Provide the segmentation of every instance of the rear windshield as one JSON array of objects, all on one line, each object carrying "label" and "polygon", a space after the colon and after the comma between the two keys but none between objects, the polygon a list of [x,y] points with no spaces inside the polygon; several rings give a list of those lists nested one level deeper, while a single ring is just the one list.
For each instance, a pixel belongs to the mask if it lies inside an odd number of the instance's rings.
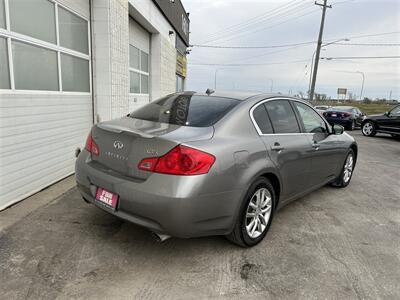
[{"label": "rear windshield", "polygon": [[192,94],[173,94],[152,102],[131,113],[129,116],[134,118],[156,122],[196,127],[206,127],[214,125],[219,120],[241,101],[229,98],[206,96],[199,96]]},{"label": "rear windshield", "polygon": [[342,106],[335,106],[337,107],[332,107],[327,110],[330,111],[336,111],[351,112],[353,108],[352,107]]}]

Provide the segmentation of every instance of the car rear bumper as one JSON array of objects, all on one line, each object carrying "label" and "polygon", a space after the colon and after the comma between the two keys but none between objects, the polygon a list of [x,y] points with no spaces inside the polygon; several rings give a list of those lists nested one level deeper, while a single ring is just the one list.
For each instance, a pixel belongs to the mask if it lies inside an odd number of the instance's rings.
[{"label": "car rear bumper", "polygon": [[[79,156],[76,162],[76,179],[78,188],[83,198],[111,214],[128,221],[147,228],[155,232],[183,238],[212,235],[226,235],[232,230],[237,210],[242,198],[243,190],[208,192],[216,188],[208,189],[210,179],[209,174],[194,176],[178,176],[153,173],[146,181],[124,177],[109,171],[104,171],[91,161],[90,156],[85,149]],[[117,208],[115,211],[96,203],[95,198],[96,191],[99,186],[119,196]]]},{"label": "car rear bumper", "polygon": [[341,125],[345,127],[348,127],[352,125],[352,121],[354,120],[350,119],[342,119],[330,118],[326,118],[325,116],[325,118],[331,125],[336,124]]}]

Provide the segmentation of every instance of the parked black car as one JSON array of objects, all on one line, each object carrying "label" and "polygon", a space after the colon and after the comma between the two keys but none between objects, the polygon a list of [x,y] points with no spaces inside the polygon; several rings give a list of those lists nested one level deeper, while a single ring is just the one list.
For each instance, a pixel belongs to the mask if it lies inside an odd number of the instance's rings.
[{"label": "parked black car", "polygon": [[400,137],[400,105],[397,105],[391,110],[381,115],[373,115],[369,116],[363,121],[362,126],[362,132],[364,136],[375,136],[377,132],[390,134],[395,137]]},{"label": "parked black car", "polygon": [[331,125],[336,124],[342,125],[344,127],[348,130],[353,130],[357,127],[361,126],[362,123],[365,118],[365,114],[360,111],[357,107],[345,106],[337,106],[335,107],[331,107],[326,110],[323,114],[325,118]]}]

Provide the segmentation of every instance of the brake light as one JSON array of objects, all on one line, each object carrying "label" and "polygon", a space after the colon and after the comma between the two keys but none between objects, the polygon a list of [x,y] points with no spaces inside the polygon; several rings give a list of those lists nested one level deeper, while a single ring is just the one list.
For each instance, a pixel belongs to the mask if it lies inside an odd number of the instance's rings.
[{"label": "brake light", "polygon": [[99,148],[97,144],[94,141],[92,137],[92,133],[90,132],[87,138],[85,148],[88,151],[92,154],[96,155],[97,157],[99,154]]},{"label": "brake light", "polygon": [[344,115],[342,116],[346,117],[350,117],[351,115],[351,113],[346,112],[342,114]]},{"label": "brake light", "polygon": [[138,168],[142,170],[158,173],[176,175],[199,175],[208,173],[215,161],[215,157],[208,153],[190,147],[179,145],[161,157],[147,158],[144,159],[139,163]]}]

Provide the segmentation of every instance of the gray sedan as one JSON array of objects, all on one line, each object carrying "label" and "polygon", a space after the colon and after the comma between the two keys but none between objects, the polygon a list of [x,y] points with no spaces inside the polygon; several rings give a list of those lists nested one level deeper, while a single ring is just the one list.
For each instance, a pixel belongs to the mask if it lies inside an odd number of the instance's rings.
[{"label": "gray sedan", "polygon": [[147,228],[161,241],[173,236],[183,238],[213,235],[223,235],[233,242],[244,247],[252,246],[260,242],[268,231],[275,212],[284,205],[327,184],[345,188],[350,182],[357,158],[357,143],[338,125],[331,126],[310,105],[298,99],[271,94],[207,93],[184,92],[173,94],[152,102],[122,118],[94,125],[87,139],[86,145],[79,155],[76,164],[76,181],[84,200],[120,218]]}]

